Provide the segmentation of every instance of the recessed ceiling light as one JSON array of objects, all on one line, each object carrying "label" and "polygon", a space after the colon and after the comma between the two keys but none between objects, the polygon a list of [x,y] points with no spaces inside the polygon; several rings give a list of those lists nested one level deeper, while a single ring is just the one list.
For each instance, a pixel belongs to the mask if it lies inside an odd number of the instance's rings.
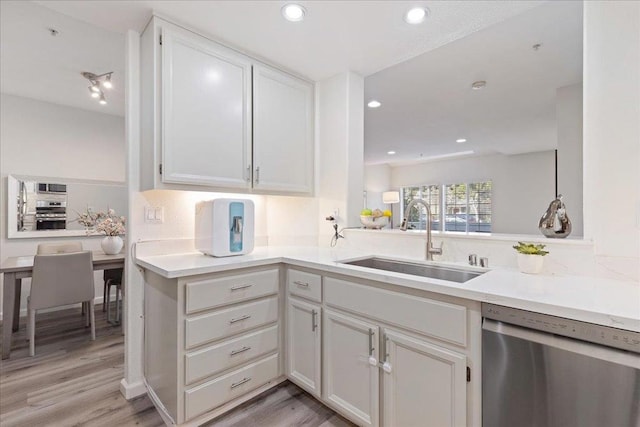
[{"label": "recessed ceiling light", "polygon": [[463,138],[459,138],[461,139],[457,139],[456,142],[458,143],[462,143],[467,142],[467,139]]},{"label": "recessed ceiling light", "polygon": [[370,108],[377,108],[381,106],[381,104],[380,102],[376,100],[371,100],[373,101],[368,102],[367,106]]},{"label": "recessed ceiling light", "polygon": [[423,22],[428,15],[428,9],[420,7],[416,7],[411,9],[405,14],[404,19],[406,23],[413,24],[419,24]]},{"label": "recessed ceiling light", "polygon": [[475,81],[477,82],[473,82],[471,86],[473,90],[480,90],[484,88],[486,86],[487,82],[485,81]]},{"label": "recessed ceiling light", "polygon": [[282,14],[286,20],[294,22],[298,22],[303,20],[306,12],[306,9],[300,5],[291,3],[286,5],[282,8]]},{"label": "recessed ceiling light", "polygon": [[387,154],[390,155],[395,155],[396,153],[396,151],[388,151]]}]

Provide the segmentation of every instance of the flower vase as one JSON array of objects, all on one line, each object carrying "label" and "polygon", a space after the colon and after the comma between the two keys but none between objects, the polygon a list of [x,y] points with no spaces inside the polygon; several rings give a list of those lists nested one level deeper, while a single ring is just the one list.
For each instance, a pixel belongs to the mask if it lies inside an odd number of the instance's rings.
[{"label": "flower vase", "polygon": [[541,272],[543,265],[544,257],[540,255],[532,255],[528,254],[518,253],[517,258],[519,268],[522,273],[533,274],[537,274]]},{"label": "flower vase", "polygon": [[124,244],[123,239],[119,236],[106,236],[101,242],[101,246],[105,254],[110,255],[114,255],[119,253],[122,249]]}]

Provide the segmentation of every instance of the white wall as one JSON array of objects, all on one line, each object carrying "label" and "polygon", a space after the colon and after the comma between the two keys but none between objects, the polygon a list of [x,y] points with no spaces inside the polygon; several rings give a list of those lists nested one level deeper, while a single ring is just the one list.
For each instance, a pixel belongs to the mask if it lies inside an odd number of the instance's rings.
[{"label": "white wall", "polygon": [[637,276],[640,269],[640,36],[640,2],[610,1],[589,1],[584,4],[585,27],[584,56],[584,217],[585,235],[595,241],[595,252],[602,262],[613,266],[634,269]]},{"label": "white wall", "polygon": [[572,223],[572,236],[580,236],[584,235],[583,226],[583,172],[582,168],[583,160],[582,146],[583,142],[583,123],[582,84],[577,84],[560,88],[556,91],[556,104],[558,159],[558,193],[563,195],[563,200],[567,209],[568,215]]},{"label": "white wall", "polygon": [[492,232],[514,234],[538,234],[538,221],[554,197],[554,151],[540,152],[509,156],[498,154],[494,155],[436,161],[413,165],[391,167],[391,188],[430,184],[446,184],[492,180]]},{"label": "white wall", "polygon": [[[4,260],[9,257],[35,253],[38,244],[43,239],[7,239],[6,201],[7,175],[13,174],[114,181],[125,181],[125,151],[124,118],[117,116],[97,113],[6,94],[0,94],[0,174],[2,181],[0,193],[0,215],[2,219],[0,229],[0,259]],[[87,238],[70,238],[82,241],[86,249],[100,249],[100,237]],[[96,272],[96,296],[102,296],[102,273]],[[26,307],[27,287],[23,287],[22,308]],[[29,280],[24,278],[24,283],[28,284]],[[47,242],[57,240],[47,238]]]},{"label": "white wall", "polygon": [[375,165],[365,165],[364,172],[364,189],[366,192],[366,206],[371,209],[379,209],[383,210],[388,209],[388,205],[385,205],[382,201],[382,193],[391,189],[391,167],[387,164],[377,164]]},{"label": "white wall", "polygon": [[338,210],[338,220],[340,227],[360,225],[359,214],[362,208],[364,164],[363,160],[364,146],[364,78],[352,72],[346,72],[316,84],[317,137],[318,145],[318,180],[317,195],[319,199],[319,242],[322,246],[332,231],[323,219]]}]

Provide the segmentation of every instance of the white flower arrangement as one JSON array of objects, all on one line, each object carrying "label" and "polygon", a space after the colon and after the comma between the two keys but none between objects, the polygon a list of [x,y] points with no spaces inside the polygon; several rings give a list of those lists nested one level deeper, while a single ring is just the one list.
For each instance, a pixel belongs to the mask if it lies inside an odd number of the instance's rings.
[{"label": "white flower arrangement", "polygon": [[126,229],[125,226],[126,221],[124,216],[117,216],[114,209],[108,209],[107,213],[101,212],[94,212],[88,207],[84,213],[78,215],[77,221],[87,229],[87,234],[91,234],[94,232],[105,234],[107,236],[117,236],[125,234]]}]

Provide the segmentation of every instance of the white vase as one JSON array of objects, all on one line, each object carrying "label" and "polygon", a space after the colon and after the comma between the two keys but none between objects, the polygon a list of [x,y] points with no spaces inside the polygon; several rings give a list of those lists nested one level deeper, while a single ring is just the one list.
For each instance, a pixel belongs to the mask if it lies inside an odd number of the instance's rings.
[{"label": "white vase", "polygon": [[538,255],[533,255],[518,253],[517,258],[519,268],[522,273],[533,274],[537,274],[541,272],[543,266],[544,260],[544,256]]},{"label": "white vase", "polygon": [[114,255],[119,253],[122,249],[124,244],[123,239],[119,236],[106,236],[101,242],[101,246],[105,254],[110,255]]}]

